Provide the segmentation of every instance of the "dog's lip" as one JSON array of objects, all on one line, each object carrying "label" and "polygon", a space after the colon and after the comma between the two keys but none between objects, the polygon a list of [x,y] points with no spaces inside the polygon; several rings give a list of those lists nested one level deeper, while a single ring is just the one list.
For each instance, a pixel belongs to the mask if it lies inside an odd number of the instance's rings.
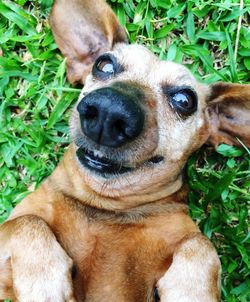
[{"label": "dog's lip", "polygon": [[104,157],[100,157],[95,155],[93,151],[90,151],[86,149],[80,148],[79,147],[76,153],[78,158],[83,165],[91,170],[93,170],[100,173],[112,174],[113,173],[123,173],[128,172],[133,170],[134,169],[130,167],[122,166],[121,164]]},{"label": "dog's lip", "polygon": [[[83,148],[78,148],[76,152],[76,154],[79,160],[83,166],[89,169],[102,174],[121,174],[134,171],[134,170],[139,167],[134,167],[123,165],[121,163],[114,161],[102,156],[101,157],[96,154],[97,153]],[[155,156],[144,162],[144,164],[148,163],[149,164],[156,164],[161,162],[164,158],[161,156]]]}]

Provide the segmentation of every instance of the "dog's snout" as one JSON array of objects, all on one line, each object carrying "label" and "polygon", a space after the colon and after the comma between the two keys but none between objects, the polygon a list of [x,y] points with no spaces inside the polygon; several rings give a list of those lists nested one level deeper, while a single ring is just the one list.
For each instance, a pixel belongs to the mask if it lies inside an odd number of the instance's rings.
[{"label": "dog's snout", "polygon": [[101,145],[115,148],[123,145],[133,140],[141,134],[144,124],[144,113],[141,107],[137,96],[130,93],[123,92],[111,87],[110,87],[97,90],[90,93],[82,99],[78,105],[77,109],[80,115],[81,127],[84,134],[92,140]]}]

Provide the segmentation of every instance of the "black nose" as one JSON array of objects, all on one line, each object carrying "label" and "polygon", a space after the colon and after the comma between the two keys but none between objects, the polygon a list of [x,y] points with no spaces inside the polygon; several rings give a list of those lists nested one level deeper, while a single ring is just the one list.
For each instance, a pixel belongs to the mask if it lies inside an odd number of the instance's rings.
[{"label": "black nose", "polygon": [[142,131],[144,123],[144,113],[138,102],[138,94],[129,92],[121,92],[115,88],[109,87],[96,90],[90,93],[81,100],[77,107],[78,113],[79,111],[82,130],[87,137],[99,144],[110,147],[119,147],[130,141],[134,140]]}]

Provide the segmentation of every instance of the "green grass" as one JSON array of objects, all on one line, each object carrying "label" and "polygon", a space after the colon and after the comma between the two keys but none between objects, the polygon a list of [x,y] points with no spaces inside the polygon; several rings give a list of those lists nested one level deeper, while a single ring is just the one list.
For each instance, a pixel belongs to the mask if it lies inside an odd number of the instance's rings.
[{"label": "green grass", "polygon": [[[57,164],[69,142],[68,128],[67,123],[71,106],[75,101],[80,90],[70,86],[65,79],[65,62],[57,48],[48,25],[47,17],[52,1],[48,0],[34,1],[19,0],[13,1],[0,1],[0,46],[3,54],[0,58],[0,221],[4,221],[17,203],[36,188],[42,180],[50,174]],[[151,0],[144,1],[119,0],[110,2],[121,22],[126,26],[131,42],[137,42],[145,45],[163,59],[186,63],[197,78],[208,83],[220,80],[245,83],[249,81],[250,67],[250,37],[249,24],[250,0],[245,0],[242,10],[239,6],[239,1],[201,1],[195,0],[187,1]],[[218,251],[223,266],[222,285],[222,301],[233,302],[245,302],[250,300],[250,263],[249,256],[250,244],[248,211],[250,198],[250,158],[248,150],[230,147],[223,145],[216,151],[204,148],[192,156],[187,167],[190,189],[189,200],[191,216],[198,222],[201,229],[214,243]]]}]

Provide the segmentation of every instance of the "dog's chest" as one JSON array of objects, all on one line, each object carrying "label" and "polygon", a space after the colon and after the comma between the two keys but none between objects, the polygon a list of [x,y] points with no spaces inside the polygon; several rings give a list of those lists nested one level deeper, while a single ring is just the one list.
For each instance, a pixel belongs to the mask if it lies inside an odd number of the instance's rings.
[{"label": "dog's chest", "polygon": [[75,291],[79,302],[101,302],[109,301],[130,302],[135,301],[139,302],[152,301],[154,287],[157,281],[165,272],[171,263],[172,257],[172,246],[166,242],[166,229],[155,226],[151,223],[120,224],[97,220],[88,220],[87,217],[79,213],[68,212],[68,215],[63,220],[57,221],[54,231],[60,243],[73,260],[75,265],[74,282]]},{"label": "dog's chest", "polygon": [[[127,223],[121,223],[110,220],[96,219],[87,217],[84,211],[77,208],[65,205],[63,213],[68,213],[63,217],[58,215],[53,224],[53,230],[62,246],[74,262],[75,268],[74,281],[75,292],[79,302],[103,302],[108,301],[131,302],[136,301],[138,302],[153,301],[153,293],[156,282],[166,271],[171,263],[174,246],[184,234],[186,228],[183,223],[183,214],[167,214],[149,218],[142,221]],[[62,212],[58,207],[57,213]]]},{"label": "dog's chest", "polygon": [[171,261],[171,257],[164,243],[154,238],[149,238],[143,230],[137,230],[138,227],[130,226],[98,225],[89,226],[89,233],[84,236],[88,247],[83,247],[82,242],[78,247],[74,256],[77,271],[74,282],[75,282],[76,291],[81,299],[80,301],[89,301],[93,302],[106,301],[118,301],[122,302],[137,301],[152,301],[153,290],[156,282],[164,273]]}]

